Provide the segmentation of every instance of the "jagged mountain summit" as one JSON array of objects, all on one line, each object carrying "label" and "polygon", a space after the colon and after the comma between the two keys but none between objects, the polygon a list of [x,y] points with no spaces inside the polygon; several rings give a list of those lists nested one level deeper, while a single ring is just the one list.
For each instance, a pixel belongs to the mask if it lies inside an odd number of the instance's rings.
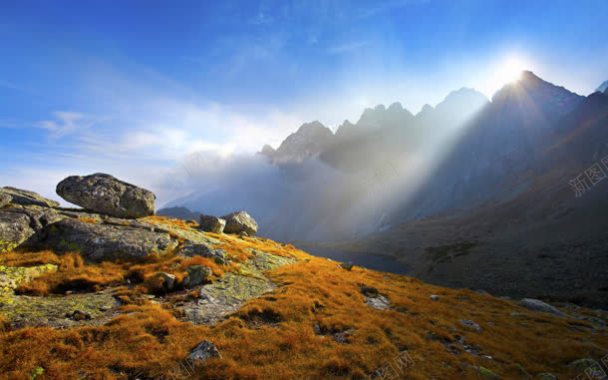
[{"label": "jagged mountain summit", "polygon": [[608,92],[608,80],[606,81],[605,81],[598,87],[596,91],[600,92],[604,92],[604,93]]},{"label": "jagged mountain summit", "polygon": [[276,164],[298,163],[308,158],[317,157],[328,145],[334,136],[333,132],[327,127],[315,120],[314,122],[303,124],[297,131],[286,138],[275,151],[268,145],[263,148],[260,153],[268,157]]},{"label": "jagged mountain summit", "polygon": [[[32,192],[4,187],[0,191],[0,357],[0,373],[7,378],[212,378],[216,379],[383,378],[387,376],[415,378],[461,378],[574,377],[607,353],[601,347],[608,345],[608,313],[567,304],[552,305],[537,299],[506,300],[494,297],[484,291],[458,290],[429,285],[410,277],[388,274],[309,255],[293,246],[258,237],[205,231],[203,224],[155,216],[120,218],[109,197],[106,205],[82,198],[76,201],[105,210],[106,214],[84,209],[66,209]],[[83,198],[107,185],[109,176],[103,175],[100,182],[78,181]],[[241,212],[223,217],[230,224],[251,222],[251,217]],[[46,250],[34,250],[34,242],[41,243]],[[143,201],[148,194],[138,191]]]}]

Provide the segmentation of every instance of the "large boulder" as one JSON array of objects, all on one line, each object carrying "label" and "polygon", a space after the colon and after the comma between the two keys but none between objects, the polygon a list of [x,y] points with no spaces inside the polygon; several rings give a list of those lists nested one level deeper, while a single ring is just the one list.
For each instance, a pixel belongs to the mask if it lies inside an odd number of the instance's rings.
[{"label": "large boulder", "polygon": [[59,203],[55,201],[47,199],[34,192],[15,188],[11,187],[4,187],[0,189],[0,207],[2,207],[2,199],[6,200],[9,196],[10,198],[6,204],[10,203],[15,205],[30,206],[55,207],[59,207]]},{"label": "large boulder", "polygon": [[201,215],[199,224],[202,231],[211,232],[220,234],[224,231],[226,224],[226,220],[214,216],[206,215]]},{"label": "large boulder", "polygon": [[152,192],[124,182],[119,180],[112,176],[107,174],[98,173],[86,176],[71,176],[58,183],[56,193],[66,200],[72,203],[92,211],[120,218],[136,218],[148,216],[154,214],[156,197]]},{"label": "large boulder", "polygon": [[24,214],[17,212],[14,210],[9,209],[0,211],[0,252],[9,251],[17,247],[27,240],[33,235],[35,234],[35,230],[30,226],[30,217]]},{"label": "large boulder", "polygon": [[92,261],[123,259],[140,259],[152,254],[166,254],[174,251],[178,244],[176,240],[172,239],[168,233],[133,227],[90,223],[71,218],[59,221],[48,226],[42,231],[38,244],[43,248],[49,248],[59,253],[70,252],[78,252],[86,259]]},{"label": "large boulder", "polygon": [[235,234],[244,233],[251,236],[256,235],[258,227],[257,223],[247,212],[243,211],[239,211],[227,215],[222,217],[222,219],[226,220],[226,225],[224,229],[225,233]]}]

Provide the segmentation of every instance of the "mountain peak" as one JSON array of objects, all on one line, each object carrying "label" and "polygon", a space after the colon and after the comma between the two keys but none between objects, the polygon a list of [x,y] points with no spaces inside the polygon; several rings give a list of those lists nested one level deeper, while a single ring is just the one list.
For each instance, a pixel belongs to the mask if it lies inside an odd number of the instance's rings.
[{"label": "mountain peak", "polygon": [[565,88],[546,81],[530,71],[523,71],[521,77],[518,81],[507,84],[494,94],[492,98],[492,103],[509,104],[517,104],[522,105],[524,100],[531,105],[530,101],[535,104],[535,108],[544,110],[544,112],[552,117],[562,115],[568,112],[583,101],[584,97],[576,94],[570,91]]},{"label": "mountain peak", "polygon": [[604,93],[608,93],[608,80],[606,80],[598,87],[596,91],[602,92]]},{"label": "mountain peak", "polygon": [[287,137],[281,144],[277,150],[273,152],[268,149],[266,155],[272,158],[274,163],[302,162],[305,158],[317,156],[323,150],[326,145],[334,136],[333,131],[318,121],[311,122],[302,124],[298,130]]},{"label": "mountain peak", "polygon": [[401,111],[404,109],[400,102],[394,102],[389,106],[387,110],[390,111]]},{"label": "mountain peak", "polygon": [[297,130],[296,134],[308,134],[325,133],[328,131],[332,132],[331,131],[330,129],[323,124],[317,120],[314,121],[302,124],[298,130]]}]

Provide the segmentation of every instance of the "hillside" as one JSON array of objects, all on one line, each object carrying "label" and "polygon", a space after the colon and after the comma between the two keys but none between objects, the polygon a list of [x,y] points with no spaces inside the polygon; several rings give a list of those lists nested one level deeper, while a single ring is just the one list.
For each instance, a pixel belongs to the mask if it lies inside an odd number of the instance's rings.
[{"label": "hillside", "polygon": [[[251,235],[252,229],[238,233],[204,232],[214,221],[229,220],[220,230],[234,231],[234,218],[253,226],[242,214],[230,214],[224,219],[205,217],[198,223],[147,215],[128,220],[91,210],[65,209],[31,192],[6,187],[0,191],[0,231],[4,251],[0,254],[0,313],[3,327],[0,336],[0,374],[7,379],[109,378],[126,379],[208,378],[212,379],[369,378],[447,379],[452,378],[567,378],[577,376],[608,354],[608,313],[565,304],[556,308],[535,300],[519,301],[494,297],[484,292],[431,286],[411,277],[379,272],[315,257],[294,247]],[[116,212],[110,205],[121,207],[121,212],[149,213],[138,200],[149,197],[145,191],[118,181],[112,183],[121,201],[110,192],[103,205],[89,203],[88,209],[103,206],[110,213]],[[95,175],[64,180],[79,187],[77,203],[86,204],[86,192],[114,180],[110,176]]]}]

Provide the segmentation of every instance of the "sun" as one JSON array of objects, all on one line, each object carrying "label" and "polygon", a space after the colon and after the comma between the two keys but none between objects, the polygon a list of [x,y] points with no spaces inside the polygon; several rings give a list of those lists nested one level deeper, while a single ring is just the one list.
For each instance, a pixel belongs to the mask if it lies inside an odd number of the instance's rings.
[{"label": "sun", "polygon": [[514,83],[521,79],[523,71],[531,69],[530,62],[526,59],[518,55],[511,55],[501,59],[490,69],[484,86],[487,90],[490,96],[507,84]]},{"label": "sun", "polygon": [[509,57],[497,68],[495,76],[497,81],[501,82],[503,85],[511,83],[518,81],[521,77],[523,71],[526,70],[526,64],[524,60],[518,57]]}]

